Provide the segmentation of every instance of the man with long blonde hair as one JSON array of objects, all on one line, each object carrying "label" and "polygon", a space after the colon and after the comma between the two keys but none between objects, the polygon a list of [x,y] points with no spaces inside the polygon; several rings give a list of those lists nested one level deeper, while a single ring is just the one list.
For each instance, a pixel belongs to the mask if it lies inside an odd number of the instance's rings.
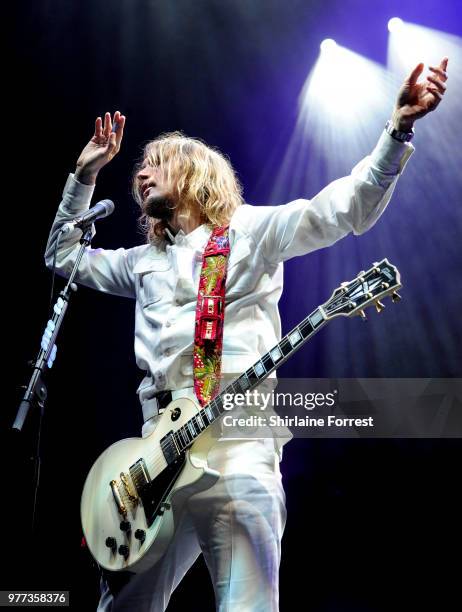
[{"label": "man with long blonde hair", "polygon": [[[153,433],[167,398],[195,397],[193,382],[193,347],[195,316],[202,255],[214,228],[229,226],[230,253],[227,267],[225,320],[222,356],[222,372],[226,377],[240,374],[281,339],[281,329],[277,303],[282,292],[282,262],[332,244],[350,232],[360,234],[368,230],[384,211],[413,147],[409,142],[414,121],[435,109],[445,92],[447,58],[421,83],[416,83],[424,65],[418,64],[400,89],[393,115],[372,154],[357,164],[350,175],[333,182],[311,200],[300,199],[281,206],[253,206],[243,203],[241,186],[231,165],[223,155],[197,139],[189,138],[178,132],[162,135],[146,145],[141,163],[135,169],[132,192],[141,209],[141,223],[146,235],[146,244],[128,249],[107,250],[86,248],[78,271],[77,282],[107,293],[136,299],[135,351],[138,366],[146,373],[138,389],[144,420],[142,436]],[[278,573],[286,510],[279,466],[281,451],[279,440],[257,438],[233,439],[222,437],[212,447],[206,460],[221,476],[211,488],[191,496],[182,513],[173,538],[160,563],[146,573],[127,577],[122,586],[108,573],[103,578],[99,610],[133,610],[139,612],[165,610],[172,592],[202,551],[214,586],[217,609],[222,612],[276,612],[278,608]],[[78,159],[76,172],[68,180],[46,249],[46,265],[52,269],[56,241],[61,225],[83,213],[89,206],[98,172],[119,152],[126,119],[119,111],[96,119],[94,135]],[[62,238],[57,249],[56,269],[64,276],[70,273],[79,249],[80,230],[75,229]]]},{"label": "man with long blonde hair", "polygon": [[[136,168],[133,183],[133,194],[142,211],[141,223],[145,229],[149,243],[158,243],[158,239],[163,239],[169,222],[174,226],[179,223],[187,233],[202,223],[218,226],[228,225],[236,208],[242,204],[242,188],[229,161],[218,151],[212,149],[197,139],[187,138],[180,131],[162,135],[147,144],[144,149],[143,162]],[[162,207],[150,184],[154,181],[159,189],[159,180],[168,191],[169,205],[166,209]],[[147,194],[146,187],[151,187],[151,191]],[[173,216],[175,210],[176,224]]]}]

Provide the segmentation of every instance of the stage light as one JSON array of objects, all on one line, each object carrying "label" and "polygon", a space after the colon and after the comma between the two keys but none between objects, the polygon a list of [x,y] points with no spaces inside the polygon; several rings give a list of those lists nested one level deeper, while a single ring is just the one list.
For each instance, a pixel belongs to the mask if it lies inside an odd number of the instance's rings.
[{"label": "stage light", "polygon": [[402,28],[397,32],[394,28],[390,30],[388,42],[388,67],[392,72],[401,73],[409,71],[422,61],[426,65],[437,65],[445,55],[451,58],[456,64],[460,64],[461,55],[461,38],[456,36],[414,24],[408,23],[403,23]]},{"label": "stage light", "polygon": [[396,88],[390,86],[388,73],[384,67],[336,43],[324,41],[317,61],[307,78],[299,97],[299,106],[297,122],[283,162],[280,166],[271,195],[271,202],[282,201],[288,197],[296,197],[301,193],[312,193],[330,181],[349,172],[354,165],[371,150],[374,140],[391,114]]},{"label": "stage light", "polygon": [[402,30],[404,26],[404,23],[401,18],[395,17],[389,20],[388,24],[388,28],[389,32],[398,32]]},{"label": "stage light", "polygon": [[328,38],[323,40],[320,45],[320,48],[322,52],[330,52],[336,49],[337,47],[337,43],[332,39]]},{"label": "stage light", "polygon": [[381,103],[383,92],[383,78],[384,68],[328,39],[323,41],[322,52],[312,72],[307,81],[300,100],[301,107],[307,108],[319,105],[319,110],[323,110],[323,116],[332,115],[336,120],[343,118],[350,120],[358,115],[364,117],[370,115],[370,109],[377,109],[377,105]]}]

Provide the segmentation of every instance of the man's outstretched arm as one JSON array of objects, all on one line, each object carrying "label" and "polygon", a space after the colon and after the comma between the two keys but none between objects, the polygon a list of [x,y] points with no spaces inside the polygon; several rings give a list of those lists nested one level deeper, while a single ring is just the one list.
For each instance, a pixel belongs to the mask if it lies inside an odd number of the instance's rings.
[{"label": "man's outstretched arm", "polygon": [[430,67],[430,73],[422,84],[417,82],[424,66],[420,63],[404,82],[399,91],[387,132],[383,132],[374,151],[355,166],[350,175],[332,182],[311,200],[300,199],[281,206],[253,207],[250,222],[250,232],[266,260],[272,264],[328,246],[349,233],[361,234],[371,228],[383,212],[390,200],[398,179],[414,149],[406,139],[406,133],[410,132],[415,121],[423,117],[437,107],[445,93],[447,76],[446,71],[448,59],[444,58],[438,67]]}]

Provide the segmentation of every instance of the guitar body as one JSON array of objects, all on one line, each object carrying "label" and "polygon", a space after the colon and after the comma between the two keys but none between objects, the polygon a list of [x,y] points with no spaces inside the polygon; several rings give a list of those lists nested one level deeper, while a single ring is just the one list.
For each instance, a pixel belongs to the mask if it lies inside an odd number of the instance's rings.
[{"label": "guitar body", "polygon": [[81,500],[81,516],[83,531],[89,550],[100,566],[111,571],[128,570],[137,573],[148,569],[161,558],[171,540],[186,500],[195,493],[211,487],[219,477],[219,473],[208,468],[206,458],[209,450],[216,442],[208,429],[201,434],[190,448],[181,454],[180,459],[172,464],[167,464],[161,444],[162,439],[171,432],[176,431],[199,412],[199,408],[190,398],[172,400],[163,413],[154,432],[145,438],[130,438],[115,443],[102,453],[91,469],[85,483]]}]

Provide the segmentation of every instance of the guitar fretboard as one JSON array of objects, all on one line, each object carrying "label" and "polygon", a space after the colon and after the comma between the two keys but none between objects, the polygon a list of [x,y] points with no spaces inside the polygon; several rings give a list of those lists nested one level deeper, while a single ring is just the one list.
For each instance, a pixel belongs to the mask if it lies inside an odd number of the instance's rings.
[{"label": "guitar fretboard", "polygon": [[294,353],[327,322],[323,312],[322,307],[318,307],[299,324],[287,334],[271,349],[240,376],[219,393],[216,397],[204,406],[201,411],[190,419],[175,432],[170,434],[160,442],[165,456],[171,457],[181,453],[192,444],[195,439],[208,427],[225,412],[224,406],[224,396],[228,397],[243,394],[255,388]]}]

